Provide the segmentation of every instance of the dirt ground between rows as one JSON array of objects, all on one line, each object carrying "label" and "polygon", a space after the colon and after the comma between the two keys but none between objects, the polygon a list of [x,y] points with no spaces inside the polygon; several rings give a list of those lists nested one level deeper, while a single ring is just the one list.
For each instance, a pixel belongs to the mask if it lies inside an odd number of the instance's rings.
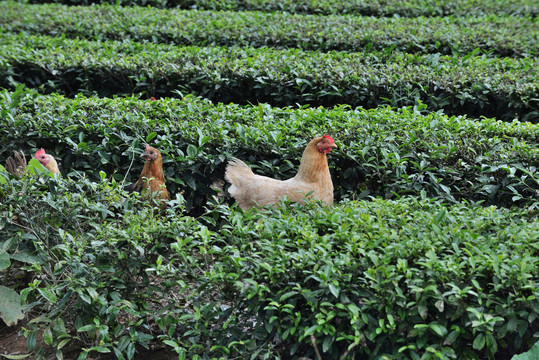
[{"label": "dirt ground between rows", "polygon": [[[12,327],[8,327],[4,324],[0,322],[0,360],[6,359],[1,355],[21,355],[28,354],[26,343],[26,338],[19,332],[24,325],[19,325]],[[178,355],[169,349],[165,349],[147,350],[143,348],[137,350],[134,360],[173,360],[178,359]],[[113,360],[117,358],[112,354],[94,354],[96,357],[88,356],[86,360]],[[510,360],[514,354],[511,354],[505,351],[499,351],[496,355],[495,360]],[[71,351],[64,354],[64,359],[69,360],[76,360],[79,354],[76,348]],[[40,333],[37,338],[38,346],[44,346]],[[34,360],[34,356],[29,356],[24,359]],[[49,359],[55,359],[54,355],[50,355]],[[481,359],[487,359],[482,357]]]},{"label": "dirt ground between rows", "polygon": [[23,335],[19,335],[22,326],[18,325],[13,327],[8,327],[0,322],[0,355],[22,355],[28,353],[26,346],[26,339]]},{"label": "dirt ground between rows", "polygon": [[[25,325],[19,325],[12,327],[8,327],[0,321],[0,360],[4,360],[6,358],[1,355],[22,355],[29,354],[26,345],[26,338],[22,335],[21,330]],[[172,360],[178,358],[177,354],[168,349],[160,349],[154,350],[138,349],[137,353],[134,358],[134,360]],[[95,354],[96,357],[89,356],[86,360],[109,360],[116,359],[115,355],[103,354]],[[76,360],[79,354],[78,350],[73,348],[72,352],[64,353],[64,359],[69,360]],[[37,338],[38,346],[45,346],[39,333]],[[23,359],[34,360],[34,356],[28,356]],[[55,355],[51,354],[50,359],[55,359]]]}]

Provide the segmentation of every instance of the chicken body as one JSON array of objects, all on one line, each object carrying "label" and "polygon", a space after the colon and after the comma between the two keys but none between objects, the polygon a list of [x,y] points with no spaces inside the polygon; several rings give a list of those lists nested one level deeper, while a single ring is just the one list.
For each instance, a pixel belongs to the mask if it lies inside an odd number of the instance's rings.
[{"label": "chicken body", "polygon": [[150,198],[156,193],[158,198],[164,201],[169,200],[169,193],[166,187],[162,163],[162,157],[160,151],[148,145],[147,144],[145,150],[141,156],[146,160],[142,171],[139,178],[135,184],[126,187],[125,189],[129,191],[137,191],[141,192],[143,191],[147,192]]},{"label": "chicken body", "polygon": [[225,179],[231,183],[229,191],[242,209],[248,209],[256,205],[263,206],[277,203],[286,196],[289,200],[299,202],[305,201],[307,194],[309,199],[318,199],[329,205],[333,203],[333,186],[326,156],[336,145],[330,136],[325,135],[314,139],[308,144],[302,156],[298,173],[292,178],[282,181],[254,174],[250,168],[242,161],[238,159],[232,159],[227,166],[225,173]]},{"label": "chicken body", "polygon": [[56,173],[60,173],[57,162],[53,156],[45,153],[45,151],[42,147],[41,149],[37,151],[34,157],[47,169],[52,173],[54,174]]}]

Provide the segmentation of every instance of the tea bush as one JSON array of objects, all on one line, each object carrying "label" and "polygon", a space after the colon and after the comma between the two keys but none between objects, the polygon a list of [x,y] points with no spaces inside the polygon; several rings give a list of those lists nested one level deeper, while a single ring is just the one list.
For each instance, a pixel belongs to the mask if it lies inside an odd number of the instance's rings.
[{"label": "tea bush", "polygon": [[[225,236],[227,243],[213,252],[219,258],[211,269],[210,280],[228,282],[233,311],[229,318],[230,324],[253,316],[250,331],[282,344],[273,348],[281,354],[315,357],[315,347],[328,359],[348,358],[395,359],[477,358],[480,353],[492,358],[498,349],[518,347],[536,340],[521,337],[526,331],[536,334],[538,330],[537,253],[538,224],[496,209],[459,206],[447,208],[435,203],[406,199],[396,202],[343,202],[330,210],[316,206],[271,210],[268,214],[256,213],[248,217],[223,208],[229,220],[215,236]],[[227,350],[253,346],[250,334],[238,337]]]},{"label": "tea bush", "polygon": [[[167,241],[178,234],[190,233],[198,225],[194,218],[181,216],[181,201],[171,201],[168,215],[175,218],[173,224],[165,217],[155,216],[152,209],[134,196],[129,197],[114,183],[94,183],[86,179],[48,180],[42,177],[26,177],[19,181],[12,179],[3,185],[0,197],[1,229],[7,250],[16,265],[3,273],[10,286],[20,290],[22,301],[28,304],[25,310],[31,320],[24,328],[28,348],[38,359],[49,355],[48,351],[56,352],[56,358],[60,359],[76,347],[81,353],[78,359],[85,359],[89,353],[115,353],[119,359],[132,359],[137,345],[146,349],[155,338],[151,331],[155,326],[156,305],[163,311],[167,304],[175,299],[173,294],[182,280],[162,279],[157,282],[150,269],[169,251]],[[47,347],[37,347],[38,333]],[[18,277],[10,277],[15,272],[19,273]],[[20,259],[28,259],[21,264]]]},{"label": "tea bush", "polygon": [[[29,156],[42,146],[59,160],[62,176],[52,176],[33,159],[26,174],[19,178],[0,170],[0,319],[11,327],[19,320],[30,354],[1,354],[8,358],[99,358],[134,359],[165,350],[182,359],[280,358],[343,359],[508,359],[515,354],[532,358],[539,333],[539,182],[538,109],[537,6],[529,1],[507,0],[404,1],[252,0],[119,0],[108,6],[105,0],[54,0],[50,2],[93,6],[35,5],[49,0],[0,1],[0,165],[17,149]],[[256,173],[282,179],[294,176],[307,141],[318,134],[331,134],[340,147],[327,156],[337,196],[334,206],[285,204],[243,212],[227,197],[227,185],[219,192],[213,188],[222,179],[227,160],[233,155],[246,161]],[[161,212],[122,187],[138,178],[144,162],[138,157],[147,142],[163,151],[166,184],[173,197]]]},{"label": "tea bush", "polygon": [[[145,348],[167,345],[183,358],[315,356],[317,350],[327,359],[363,357],[368,359],[469,358],[493,357],[501,350],[514,353],[529,348],[538,329],[538,249],[539,223],[522,210],[508,210],[462,204],[449,206],[426,199],[375,200],[370,202],[343,201],[330,209],[315,203],[301,207],[293,205],[248,212],[214,202],[198,219],[186,216],[181,196],[170,202],[166,212],[158,216],[134,195],[128,195],[112,180],[89,181],[84,177],[63,180],[31,175],[18,180],[3,173],[8,182],[1,184],[0,229],[9,241],[7,252],[16,262],[22,253],[35,258],[31,263],[2,271],[7,284],[17,290],[28,305],[26,312],[37,316],[24,327],[28,346],[39,359],[50,355],[49,350],[59,358],[70,355],[70,348],[82,348],[78,360],[100,353],[130,359]],[[48,347],[36,347],[37,340],[43,341]]]},{"label": "tea bush", "polygon": [[6,30],[30,32],[35,34],[95,39],[148,41],[169,44],[207,46],[238,46],[290,48],[319,51],[354,51],[394,49],[400,51],[419,53],[439,53],[449,55],[465,55],[475,50],[499,56],[534,57],[538,49],[537,35],[539,27],[535,19],[519,17],[489,17],[383,18],[347,16],[323,16],[297,15],[286,13],[236,12],[161,10],[152,8],[99,6],[85,7],[74,7],[51,5],[41,6],[6,2],[0,2],[0,22]]},{"label": "tea bush", "polygon": [[343,1],[319,0],[244,0],[240,1],[230,0],[121,0],[114,1],[109,0],[29,0],[30,3],[62,3],[72,5],[78,4],[82,5],[107,3],[134,6],[149,6],[161,8],[177,7],[187,9],[231,10],[235,11],[254,10],[271,12],[280,11],[295,13],[330,14],[351,14],[373,16],[401,16],[405,17],[458,15],[459,16],[473,16],[494,14],[499,15],[518,15],[535,17],[539,12],[538,6],[528,1],[514,0],[488,0],[479,2],[472,0],[444,0],[435,2],[423,0],[400,1],[396,0],[376,0],[372,1],[354,0]]},{"label": "tea bush", "polygon": [[169,189],[174,193],[180,189],[187,190],[188,208],[199,206],[213,191],[209,187],[214,180],[222,178],[227,158],[237,156],[256,166],[254,170],[264,175],[286,178],[294,175],[305,144],[313,137],[320,134],[333,134],[341,148],[328,157],[338,198],[370,195],[388,197],[425,193],[452,202],[463,200],[479,201],[508,206],[515,204],[531,206],[536,200],[539,188],[537,146],[538,130],[536,125],[515,123],[507,124],[487,118],[479,122],[461,117],[450,117],[438,114],[421,114],[421,108],[362,110],[343,107],[334,109],[278,109],[263,105],[253,106],[217,105],[192,97],[154,101],[139,100],[135,98],[119,99],[84,98],[68,99],[58,95],[46,96],[24,91],[17,100],[12,92],[2,92],[3,101],[0,110],[5,119],[0,139],[5,145],[3,159],[10,155],[12,150],[43,147],[61,159],[61,170],[66,174],[79,171],[87,173],[97,180],[99,168],[114,176],[116,180],[136,180],[143,164],[137,157],[147,141],[163,151]]},{"label": "tea bush", "polygon": [[484,56],[448,56],[430,55],[424,56],[391,52],[349,53],[342,52],[316,53],[293,50],[258,49],[235,47],[183,47],[127,41],[92,41],[20,34],[16,35],[0,32],[0,38],[4,45],[0,49],[0,86],[8,87],[20,82],[46,92],[59,91],[71,96],[81,93],[96,93],[100,96],[127,95],[142,91],[150,96],[177,96],[178,90],[199,95],[219,102],[251,103],[266,102],[278,106],[293,106],[300,104],[331,106],[344,104],[373,108],[385,103],[400,107],[424,103],[433,111],[442,109],[449,114],[486,115],[510,120],[517,118],[523,121],[536,121],[539,117],[536,93],[539,85],[537,72],[531,71],[538,64],[536,59],[501,59]]},{"label": "tea bush", "polygon": [[538,126],[524,123],[505,123],[491,119],[476,120],[425,112],[422,107],[398,109],[384,108],[369,110],[341,107],[330,110],[322,108],[280,109],[261,104],[257,106],[217,105],[193,97],[152,101],[129,98],[106,99],[78,97],[71,99],[56,95],[47,96],[24,90],[17,96],[11,92],[0,92],[0,112],[3,118],[0,141],[4,145],[0,152],[1,162],[16,149],[23,149],[27,154],[42,146],[59,159],[63,174],[83,172],[95,180],[99,179],[98,171],[102,170],[119,180],[136,181],[144,163],[137,158],[147,141],[163,152],[167,185],[173,193],[184,189],[188,209],[200,208],[209,196],[215,193],[209,186],[216,180],[222,179],[227,159],[233,156],[246,160],[260,174],[284,179],[295,175],[305,145],[312,137],[322,134],[332,134],[340,147],[328,156],[337,198],[364,198],[369,195],[387,198],[421,194],[451,202],[464,200],[506,206],[517,205],[534,209],[537,203],[539,186],[538,165]]}]

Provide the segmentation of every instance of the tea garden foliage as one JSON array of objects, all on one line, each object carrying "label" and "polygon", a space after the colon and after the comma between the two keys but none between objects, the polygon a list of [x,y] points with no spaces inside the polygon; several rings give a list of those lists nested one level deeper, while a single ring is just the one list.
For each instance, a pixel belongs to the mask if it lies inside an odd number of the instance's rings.
[{"label": "tea garden foliage", "polygon": [[[45,3],[7,1],[0,3],[0,73],[0,161],[17,149],[29,156],[42,146],[59,160],[62,177],[51,175],[32,159],[24,176],[17,179],[0,166],[0,317],[7,327],[20,323],[30,352],[37,358],[132,358],[165,348],[182,358],[465,359],[532,359],[539,334],[538,124],[537,73],[537,6],[526,1],[380,2],[340,1],[197,1],[122,2],[123,6],[87,1]],[[282,203],[279,207],[244,212],[212,187],[223,177],[227,160],[234,155],[250,163],[257,173],[282,179],[293,177],[306,142],[319,134],[331,134],[340,146],[328,156],[335,189],[336,205]],[[122,186],[135,180],[143,165],[139,157],[146,142],[162,151],[168,187],[173,196],[161,214],[135,194],[127,194]]]},{"label": "tea garden foliage", "polygon": [[[107,4],[150,6],[160,8],[197,9],[201,10],[264,11],[268,12],[283,11],[295,13],[322,14],[326,15],[335,14],[349,14],[382,17],[397,16],[401,17],[440,16],[456,15],[460,16],[501,15],[515,15],[536,17],[539,12],[539,7],[535,2],[518,0],[486,0],[479,2],[472,0],[439,0],[434,2],[425,0],[375,0],[371,1],[357,0],[341,0],[337,1],[321,0],[246,0],[239,1],[231,0],[118,0],[114,1],[106,0],[54,0],[46,2],[74,5]],[[30,0],[28,2],[38,4],[43,2],[39,0]]]}]

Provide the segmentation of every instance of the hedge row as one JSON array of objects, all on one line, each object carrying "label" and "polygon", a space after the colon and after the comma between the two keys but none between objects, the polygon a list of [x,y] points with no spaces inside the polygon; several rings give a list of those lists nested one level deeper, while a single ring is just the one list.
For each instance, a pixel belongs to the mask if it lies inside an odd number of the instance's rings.
[{"label": "hedge row", "polygon": [[407,198],[399,201],[343,202],[329,209],[316,204],[301,207],[289,206],[264,212],[245,212],[219,204],[197,219],[184,215],[181,200],[171,203],[165,215],[156,216],[136,199],[119,190],[118,184],[105,181],[93,183],[84,178],[46,181],[32,177],[0,184],[0,226],[7,241],[2,244],[2,261],[12,265],[0,270],[9,285],[20,292],[29,314],[40,313],[24,327],[27,343],[38,359],[73,356],[68,349],[81,349],[80,360],[108,353],[131,360],[142,348],[169,346],[183,358],[315,358],[318,350],[325,359],[504,359],[530,348],[539,329],[538,221],[530,221],[525,212],[463,205],[450,206]]},{"label": "hedge row", "polygon": [[71,100],[57,95],[45,96],[25,91],[14,93],[3,91],[1,95],[0,158],[1,164],[16,149],[22,149],[28,155],[42,146],[60,159],[60,168],[65,176],[82,172],[98,180],[100,169],[119,181],[137,179],[143,164],[138,157],[147,141],[164,153],[167,184],[172,194],[184,189],[190,210],[198,211],[215,192],[210,187],[215,180],[222,180],[227,159],[234,156],[247,161],[260,174],[285,179],[295,175],[305,144],[318,134],[332,134],[340,148],[328,156],[337,199],[377,196],[388,198],[409,195],[437,198],[450,202],[465,200],[471,202],[479,201],[505,206],[519,205],[537,212],[539,184],[539,126],[527,123],[506,123],[486,118],[479,122],[461,117],[450,117],[435,113],[421,115],[421,108],[363,110],[340,107],[330,110],[322,108],[279,109],[264,105],[255,106],[217,105],[192,97],[154,101],[131,98],[106,99],[78,97]]},{"label": "hedge row", "polygon": [[538,53],[539,22],[528,18],[517,17],[425,18],[382,18],[347,16],[310,16],[279,13],[158,10],[153,8],[100,6],[84,7],[72,7],[56,5],[30,5],[6,1],[0,3],[0,24],[7,30],[29,32],[44,35],[80,37],[91,39],[133,40],[203,46],[248,46],[257,47],[268,46],[282,48],[297,47],[305,50],[328,51],[333,50],[346,51],[381,50],[388,47],[401,51],[420,53],[466,54],[476,49],[502,56],[533,57]]},{"label": "hedge row", "polygon": [[161,8],[169,8],[176,7],[184,9],[226,10],[237,11],[265,11],[269,12],[280,11],[292,13],[333,14],[348,14],[374,16],[401,16],[406,17],[429,16],[446,16],[451,15],[464,16],[503,15],[536,16],[539,12],[539,6],[530,1],[524,0],[485,0],[479,2],[475,0],[439,0],[434,2],[426,0],[342,0],[338,1],[328,0],[244,0],[240,1],[234,0],[29,0],[30,3],[59,3],[71,5],[84,5],[110,3],[131,6],[149,6]]},{"label": "hedge row", "polygon": [[91,41],[19,34],[0,33],[0,40],[5,45],[0,48],[0,86],[7,87],[19,82],[46,91],[59,91],[71,97],[79,93],[96,93],[101,96],[123,95],[141,92],[154,96],[176,96],[178,90],[226,103],[233,102],[241,104],[263,102],[278,106],[302,104],[330,106],[341,104],[371,108],[384,104],[395,106],[413,105],[421,101],[434,111],[442,109],[449,114],[460,114],[494,116],[501,119],[514,119],[533,121],[539,120],[539,100],[536,95],[539,87],[539,73],[532,70],[538,66],[537,59],[501,59],[469,55],[465,57],[432,55],[423,56],[390,52],[348,53],[340,52],[314,53],[297,50],[279,50],[264,48],[179,47],[130,41]]}]

